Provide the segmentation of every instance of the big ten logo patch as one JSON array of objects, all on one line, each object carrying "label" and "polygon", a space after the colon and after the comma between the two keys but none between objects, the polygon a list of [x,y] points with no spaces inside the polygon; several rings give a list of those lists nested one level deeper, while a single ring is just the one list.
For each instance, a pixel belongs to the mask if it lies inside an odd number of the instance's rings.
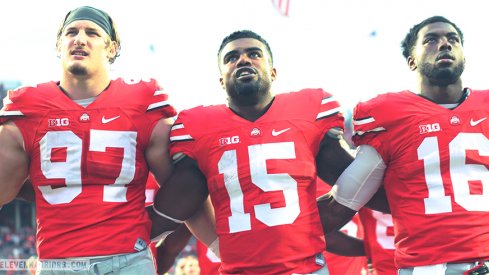
[{"label": "big ten logo patch", "polygon": [[228,137],[220,138],[219,141],[219,145],[224,146],[222,145],[236,144],[240,142],[239,136],[231,136],[233,137]]},{"label": "big ten logo patch", "polygon": [[53,119],[48,119],[48,125],[49,127],[62,126],[69,126],[69,119],[67,118],[57,118]]},{"label": "big ten logo patch", "polygon": [[437,132],[441,131],[441,128],[439,123],[432,123],[434,124],[419,125],[420,133],[420,134],[424,134],[428,133]]}]

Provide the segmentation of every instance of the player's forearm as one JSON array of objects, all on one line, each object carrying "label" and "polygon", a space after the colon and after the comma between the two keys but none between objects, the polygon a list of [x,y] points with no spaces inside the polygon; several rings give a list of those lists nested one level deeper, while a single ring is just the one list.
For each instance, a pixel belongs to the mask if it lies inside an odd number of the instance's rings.
[{"label": "player's forearm", "polygon": [[336,231],[326,235],[326,249],[327,251],[338,255],[351,257],[364,256],[366,255],[363,240],[350,236],[340,231]]},{"label": "player's forearm", "polygon": [[321,221],[325,235],[338,230],[349,221],[352,219],[356,212],[356,211],[349,208],[340,204],[334,200],[332,196],[329,193],[318,198],[317,203],[318,208]]},{"label": "player's forearm", "polygon": [[173,233],[168,236],[165,240],[157,249],[157,258],[156,256],[158,274],[163,274],[167,272],[173,265],[175,260],[178,255],[184,248],[192,235],[186,226],[182,224]]},{"label": "player's forearm", "polygon": [[215,219],[214,210],[210,201],[210,198],[203,203],[201,208],[197,211],[198,212],[185,222],[188,228],[189,228],[193,235],[207,246],[209,246],[216,240],[217,236],[215,229]]}]

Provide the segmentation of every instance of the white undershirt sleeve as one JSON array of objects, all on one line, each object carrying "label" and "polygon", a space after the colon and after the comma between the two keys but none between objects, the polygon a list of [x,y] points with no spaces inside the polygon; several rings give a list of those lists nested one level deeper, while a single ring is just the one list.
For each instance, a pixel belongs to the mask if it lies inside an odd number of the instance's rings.
[{"label": "white undershirt sleeve", "polygon": [[378,152],[372,146],[366,145],[360,145],[355,159],[340,176],[330,192],[337,202],[353,210],[357,211],[369,201],[377,191],[383,182],[384,173],[386,166]]}]

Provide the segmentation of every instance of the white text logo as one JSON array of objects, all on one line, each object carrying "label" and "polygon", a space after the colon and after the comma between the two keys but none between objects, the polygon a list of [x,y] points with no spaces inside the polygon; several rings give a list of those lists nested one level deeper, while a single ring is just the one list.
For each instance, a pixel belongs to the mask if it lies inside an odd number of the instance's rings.
[{"label": "white text logo", "polygon": [[48,125],[49,127],[60,126],[68,126],[69,124],[69,119],[67,118],[57,118],[55,119],[48,119]]},{"label": "white text logo", "polygon": [[240,142],[239,137],[240,136],[231,136],[233,137],[229,137],[221,138],[219,140],[219,145],[223,145],[232,144],[236,144]]},{"label": "white text logo", "polygon": [[420,134],[424,134],[428,133],[441,131],[441,128],[439,123],[435,123],[431,124],[421,125],[419,126],[420,130]]}]

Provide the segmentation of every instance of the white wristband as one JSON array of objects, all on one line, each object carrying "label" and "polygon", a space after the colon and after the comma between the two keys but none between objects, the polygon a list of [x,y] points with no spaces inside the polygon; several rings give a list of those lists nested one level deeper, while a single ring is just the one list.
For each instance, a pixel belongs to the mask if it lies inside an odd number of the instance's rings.
[{"label": "white wristband", "polygon": [[160,216],[176,223],[180,223],[178,224],[184,223],[184,221],[176,219],[164,214],[164,213],[161,212],[156,209],[154,204],[152,205],[153,209],[155,212],[156,213]]}]

